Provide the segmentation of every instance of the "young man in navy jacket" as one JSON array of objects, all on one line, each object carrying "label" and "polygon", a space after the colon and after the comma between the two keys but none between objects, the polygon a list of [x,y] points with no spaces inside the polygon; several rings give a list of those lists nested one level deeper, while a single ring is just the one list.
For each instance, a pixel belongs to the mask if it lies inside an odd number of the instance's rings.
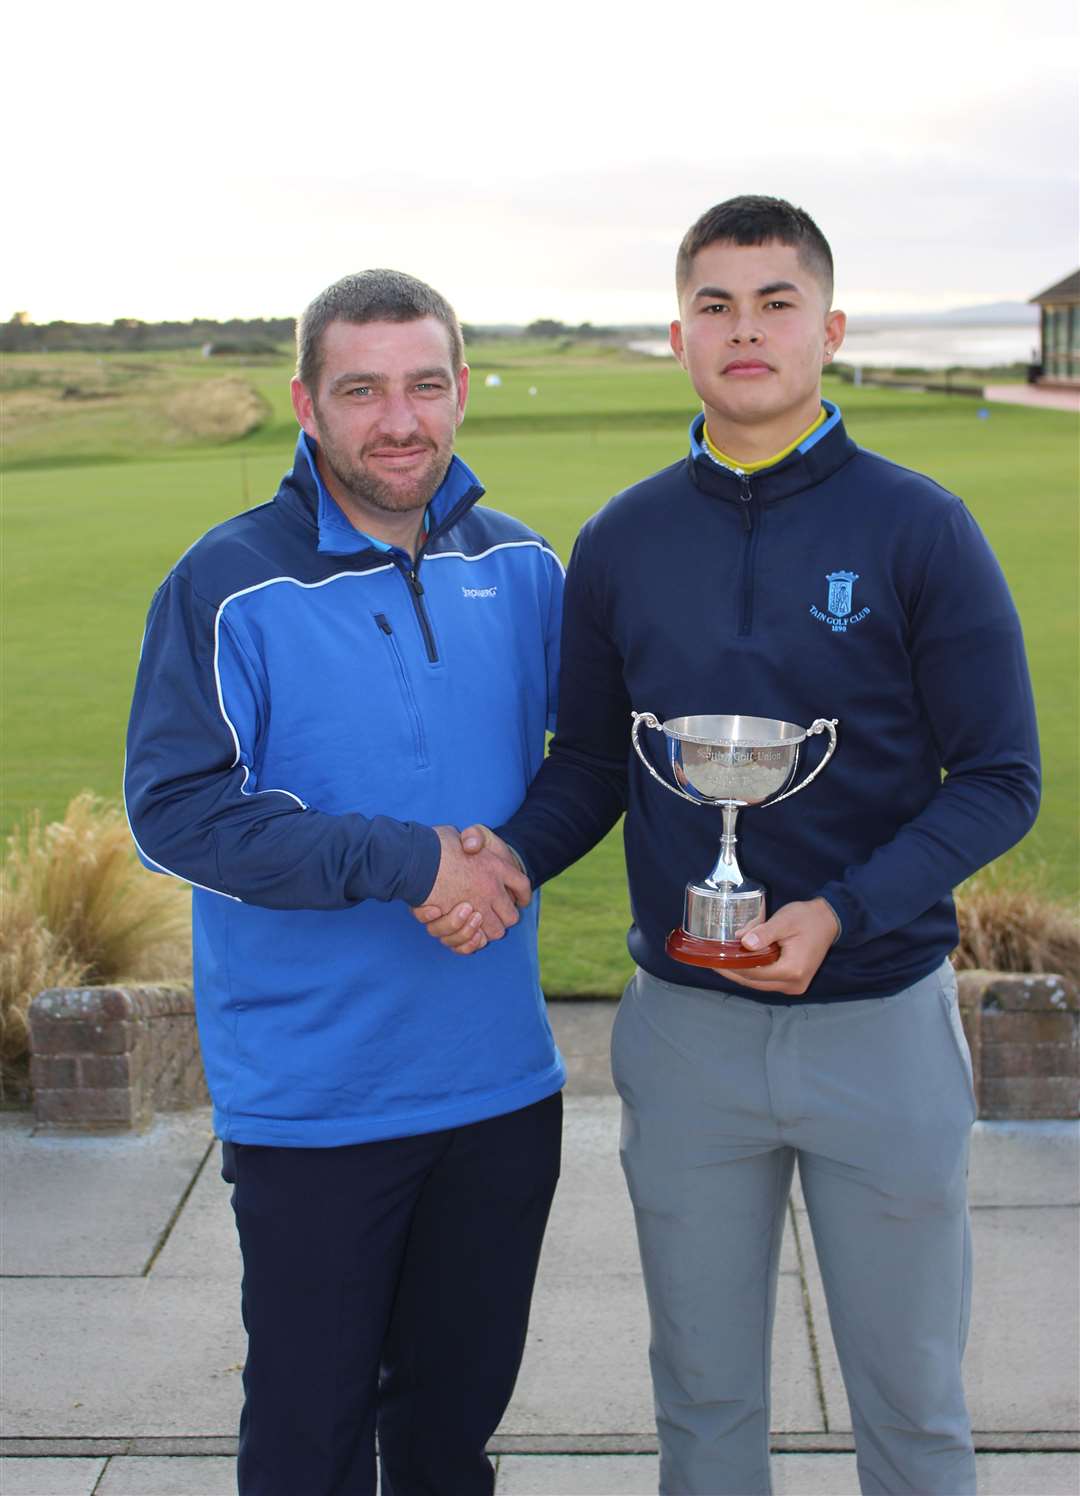
[{"label": "young man in navy jacket", "polygon": [[[515,809],[540,765],[554,706],[563,569],[548,545],[516,521],[478,504],[482,488],[452,449],[469,388],[460,329],[450,305],[426,285],[393,271],[369,271],[334,284],[300,319],[293,402],[301,428],[294,464],[272,501],[222,524],[194,544],[165,579],[151,606],[131,716],[125,789],[133,832],[145,862],[193,883],[195,986],[202,1049],[244,1257],[243,1310],[249,1341],[238,1467],[242,1496],[360,1496],[374,1492],[376,1428],[386,1496],[488,1496],[495,1476],[484,1449],[509,1400],[522,1352],[534,1274],[559,1166],[563,1066],[544,1015],[529,881],[492,854],[466,858],[457,833],[482,804],[495,822]],[[490,961],[466,964],[422,935],[409,910],[426,899],[470,903],[474,944],[491,943]]]},{"label": "young man in navy jacket", "polygon": [[[673,346],[704,406],[690,427],[690,455],[617,496],[583,527],[567,575],[557,736],[523,807],[494,833],[477,827],[465,844],[518,855],[534,884],[544,883],[596,843],[626,809],[625,842],[633,921],[628,942],[638,968],[618,1009],[611,1059],[623,1106],[622,1157],[635,1212],[652,1324],[651,1356],[665,1493],[768,1493],[769,1351],[780,1247],[793,1169],[797,1160],[850,1404],[863,1492],[967,1493],[974,1490],[974,1457],[960,1374],[971,1287],[965,1168],[976,1102],[948,956],[958,938],[951,889],[1026,833],[1037,811],[1039,771],[1035,716],[1018,619],[999,568],[965,505],[929,479],[856,447],[821,391],[821,373],[844,337],[844,315],[832,309],[832,253],[810,217],[780,200],[748,197],[719,204],[690,228],[679,250]],[[658,716],[747,714],[807,725],[820,716],[839,719],[839,747],[826,772],[803,794],[740,818],[740,861],[769,888],[771,917],[742,938],[746,949],[780,946],[775,964],[720,972],[670,960],[664,938],[681,921],[684,886],[713,866],[719,816],[663,793],[628,749],[632,709]],[[434,933],[467,952],[476,942],[455,911],[420,913]]]}]

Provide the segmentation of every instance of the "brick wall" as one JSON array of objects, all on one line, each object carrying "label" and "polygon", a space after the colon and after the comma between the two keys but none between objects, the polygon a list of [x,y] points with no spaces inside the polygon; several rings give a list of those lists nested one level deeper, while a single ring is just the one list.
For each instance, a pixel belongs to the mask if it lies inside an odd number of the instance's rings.
[{"label": "brick wall", "polygon": [[41,1128],[144,1129],[157,1112],[204,1104],[208,1099],[195,1025],[193,994],[188,985],[52,989],[37,995],[30,1007],[31,1061],[30,1075],[36,1124]]},{"label": "brick wall", "polygon": [[1080,1007],[1076,983],[1059,976],[966,971],[957,973],[961,1014],[972,1055],[980,1117],[987,1120],[1028,1120],[1075,1117],[1080,1109]]},{"label": "brick wall", "polygon": [[[208,1100],[195,1025],[191,987],[173,985],[49,990],[39,995],[30,1007],[31,1079],[36,1122],[40,1128],[143,1129],[157,1112],[204,1104]],[[1080,1005],[1076,984],[1062,977],[969,971],[958,973],[961,1012],[973,1060],[980,1117],[989,1120],[1026,1120],[1075,1117],[1080,1109]]]}]

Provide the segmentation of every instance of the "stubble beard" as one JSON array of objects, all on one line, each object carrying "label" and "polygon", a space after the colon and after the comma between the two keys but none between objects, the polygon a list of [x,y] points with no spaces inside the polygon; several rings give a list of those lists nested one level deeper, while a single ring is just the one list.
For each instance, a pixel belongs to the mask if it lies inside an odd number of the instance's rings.
[{"label": "stubble beard", "polygon": [[[385,512],[399,514],[426,507],[443,481],[452,457],[452,447],[442,450],[432,445],[430,460],[424,470],[406,484],[394,484],[374,474],[363,462],[363,456],[353,461],[339,450],[330,450],[322,440],[319,446],[324,460],[338,482],[349,496],[360,505],[367,505]],[[392,448],[393,444],[381,439],[377,445],[382,449]],[[414,440],[401,446],[416,446]]]}]

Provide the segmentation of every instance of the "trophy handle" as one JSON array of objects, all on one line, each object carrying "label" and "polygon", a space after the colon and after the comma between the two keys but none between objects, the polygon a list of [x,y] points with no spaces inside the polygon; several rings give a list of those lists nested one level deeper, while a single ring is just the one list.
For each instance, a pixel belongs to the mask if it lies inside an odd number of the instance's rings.
[{"label": "trophy handle", "polygon": [[640,713],[632,711],[633,726],[631,736],[634,749],[649,773],[655,779],[666,789],[680,796],[695,806],[705,803],[695,798],[671,783],[653,767],[643,751],[638,739],[638,732],[642,724],[650,728],[662,731],[662,724],[656,716],[648,711]]},{"label": "trophy handle", "polygon": [[829,734],[830,743],[818,766],[800,782],[773,800],[766,802],[771,806],[806,788],[822,771],[834,753],[837,745],[837,731],[838,719],[817,719],[806,731],[806,737],[819,734],[824,731]]}]

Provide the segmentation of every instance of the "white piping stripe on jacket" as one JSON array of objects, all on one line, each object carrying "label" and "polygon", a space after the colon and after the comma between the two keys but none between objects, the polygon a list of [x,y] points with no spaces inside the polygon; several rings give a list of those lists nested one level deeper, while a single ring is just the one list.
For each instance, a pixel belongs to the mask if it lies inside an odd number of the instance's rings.
[{"label": "white piping stripe on jacket", "polygon": [[475,555],[467,555],[461,552],[441,551],[425,554],[423,558],[424,563],[447,558],[455,558],[470,562],[485,558],[497,550],[528,547],[536,548],[554,559],[565,576],[565,568],[559,557],[551,548],[536,541],[519,541],[498,543]]},{"label": "white piping stripe on jacket", "polygon": [[[305,582],[290,576],[275,577],[236,591],[224,599],[217,609],[214,626],[214,670],[216,694],[220,712],[234,744],[234,758],[230,769],[240,764],[241,749],[238,734],[225,706],[219,666],[220,640],[220,625],[223,612],[230,602],[275,584],[286,583],[311,590],[346,578],[361,579],[392,569],[393,562],[363,571],[338,573],[317,582]],[[565,570],[558,555],[548,547],[536,541],[517,541],[497,544],[473,556],[458,552],[436,552],[424,557],[425,562],[447,556],[469,562],[485,558],[497,550],[514,548],[531,547],[551,556],[565,575]],[[144,861],[168,875],[202,889],[239,902],[244,902],[235,895],[194,882],[160,863],[145,852],[135,835],[127,809],[125,789],[125,813],[134,843]],[[280,793],[295,801],[304,811],[308,805],[291,791],[274,787],[249,793],[246,787],[251,772],[244,764],[240,793],[246,795]]]},{"label": "white piping stripe on jacket", "polygon": [[125,752],[124,768],[122,782],[122,795],[125,817],[132,840],[144,864],[189,885],[241,903],[239,897],[194,881],[165,866],[150,856],[141,845],[135,834],[128,809],[126,794],[126,768],[127,758]]},{"label": "white piping stripe on jacket", "polygon": [[[237,896],[197,883],[165,866],[149,855],[142,846],[134,831],[129,811],[126,792],[127,774],[127,753],[125,748],[121,782],[122,798],[125,817],[132,840],[140,856],[144,863],[168,876],[174,877],[190,886],[199,888],[237,902],[242,902]],[[139,658],[140,663],[145,647],[147,629],[145,629],[140,645]]]}]

